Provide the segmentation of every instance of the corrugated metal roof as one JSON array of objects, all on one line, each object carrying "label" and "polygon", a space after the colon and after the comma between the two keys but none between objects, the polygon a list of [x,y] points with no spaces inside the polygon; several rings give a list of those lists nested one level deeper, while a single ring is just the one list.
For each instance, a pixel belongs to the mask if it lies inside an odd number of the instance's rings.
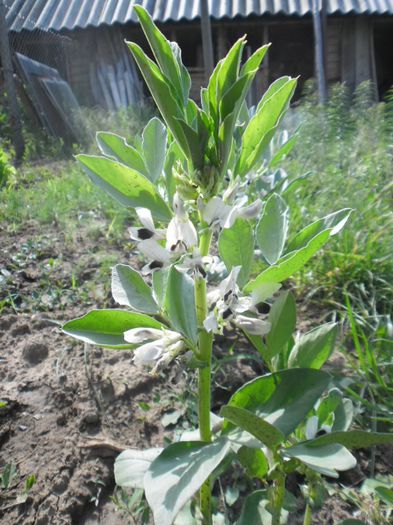
[{"label": "corrugated metal roof", "polygon": [[[164,23],[169,21],[194,20],[200,16],[200,0],[19,0],[3,0],[8,12],[7,19],[12,31],[31,30],[36,29],[58,31],[94,26],[120,24],[137,21],[132,5],[141,4],[149,11],[155,21]],[[210,15],[215,19],[269,15],[276,15],[303,16],[311,13],[312,7],[312,0],[209,0]],[[327,0],[327,14],[358,14],[393,15],[393,0]]]}]

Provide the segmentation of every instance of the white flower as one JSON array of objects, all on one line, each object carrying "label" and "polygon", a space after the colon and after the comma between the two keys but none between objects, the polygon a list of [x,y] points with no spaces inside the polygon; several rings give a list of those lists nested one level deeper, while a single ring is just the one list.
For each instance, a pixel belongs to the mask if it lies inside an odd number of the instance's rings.
[{"label": "white flower", "polygon": [[[168,266],[180,258],[179,257],[195,249],[198,242],[198,238],[196,230],[190,219],[179,196],[176,192],[173,200],[174,216],[169,223],[167,230],[156,230],[151,214],[149,210],[142,208],[137,208],[137,214],[143,226],[142,228],[133,227],[129,229],[132,239],[138,241],[138,249],[151,261],[142,269],[142,273],[149,273],[155,270]],[[159,241],[165,239],[166,243],[165,248]]]},{"label": "white flower", "polygon": [[332,425],[323,424],[322,426],[319,426],[319,421],[318,416],[314,415],[309,418],[308,419],[306,423],[305,432],[305,436],[307,440],[310,440],[315,438],[319,432],[328,433],[330,433],[332,429]]},{"label": "white flower", "polygon": [[128,330],[124,334],[124,339],[128,342],[134,344],[144,343],[135,350],[133,360],[136,365],[151,365],[156,363],[155,372],[164,362],[167,364],[182,351],[186,348],[181,334],[171,330],[148,328],[141,327]]},{"label": "white flower", "polygon": [[166,235],[166,249],[171,252],[176,252],[185,253],[191,248],[196,247],[198,243],[198,238],[196,230],[193,224],[189,219],[187,212],[185,211],[184,204],[180,198],[179,194],[176,192],[173,199],[173,207],[175,214],[169,223]]},{"label": "white flower", "polygon": [[244,315],[247,312],[257,314],[256,304],[260,302],[259,297],[268,298],[267,292],[271,290],[276,291],[277,286],[264,291],[265,293],[255,294],[255,296],[240,296],[240,292],[237,281],[241,266],[232,267],[231,273],[219,284],[219,286],[208,292],[208,302],[211,306],[211,310],[206,318],[204,322],[204,327],[207,332],[219,332],[221,327],[227,322],[233,321],[235,325],[253,335],[264,335],[270,331],[270,323],[257,317]]},{"label": "white flower", "polygon": [[238,327],[247,332],[251,335],[266,335],[270,331],[271,325],[270,323],[261,319],[246,316],[242,315],[238,315],[235,320],[235,323]]},{"label": "white flower", "polygon": [[229,228],[233,225],[237,218],[250,219],[258,216],[263,206],[262,202],[259,198],[251,204],[246,206],[247,201],[247,197],[243,196],[233,205],[226,204],[222,198],[218,197],[214,197],[205,205],[200,202],[199,205],[204,220],[211,228]]},{"label": "white flower", "polygon": [[137,241],[141,241],[149,239],[153,239],[157,240],[165,238],[165,230],[156,230],[154,223],[150,210],[145,208],[136,208],[135,210],[138,217],[143,226],[139,228],[135,227],[129,227],[130,235],[132,239]]}]

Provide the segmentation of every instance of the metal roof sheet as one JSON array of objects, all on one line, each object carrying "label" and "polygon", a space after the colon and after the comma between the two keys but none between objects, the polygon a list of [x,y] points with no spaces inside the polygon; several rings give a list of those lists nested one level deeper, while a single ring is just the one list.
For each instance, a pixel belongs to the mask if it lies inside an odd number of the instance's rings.
[{"label": "metal roof sheet", "polygon": [[[150,13],[155,21],[163,23],[171,21],[192,21],[200,16],[200,0],[17,0],[3,0],[7,10],[7,20],[12,31],[18,32],[24,30],[40,29],[44,31],[60,31],[93,26],[120,24],[137,21],[137,17],[133,11],[133,5],[142,4]],[[209,0],[209,8],[212,18],[217,19],[269,15],[303,16],[312,13],[312,0]],[[393,15],[393,0],[327,0],[327,14],[354,14]]]}]

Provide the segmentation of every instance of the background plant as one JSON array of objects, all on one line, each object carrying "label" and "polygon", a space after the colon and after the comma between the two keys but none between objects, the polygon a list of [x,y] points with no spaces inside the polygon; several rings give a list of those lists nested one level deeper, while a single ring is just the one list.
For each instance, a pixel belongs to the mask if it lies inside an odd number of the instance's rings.
[{"label": "background plant", "polygon": [[[344,209],[316,220],[289,238],[289,209],[283,197],[275,192],[248,204],[248,188],[255,193],[256,175],[296,86],[296,79],[283,77],[272,84],[251,116],[245,104],[247,91],[269,46],[258,49],[244,64],[240,66],[245,40],[240,38],[214,70],[207,88],[201,91],[202,108],[188,98],[190,79],[177,46],[164,38],[143,8],[137,7],[138,16],[157,62],[153,62],[135,43],[128,44],[168,128],[154,117],[145,127],[141,142],[132,145],[116,134],[101,131],[96,137],[103,156],[78,155],[90,179],[127,208],[135,208],[141,225],[130,229],[131,236],[148,260],[141,273],[123,263],[113,267],[112,292],[115,301],[130,310],[95,310],[62,326],[64,332],[93,345],[133,349],[136,364],[154,364],[153,373],[158,373],[179,357],[190,355],[190,366],[198,373],[198,438],[178,440],[163,449],[127,450],[116,461],[115,474],[118,485],[144,489],[156,523],[170,525],[199,490],[199,510],[203,524],[212,524],[212,491],[214,480],[234,462],[240,463],[251,476],[260,480],[264,488],[255,491],[245,500],[239,524],[268,518],[275,525],[284,519],[290,498],[285,487],[286,475],[297,470],[306,477],[310,488],[304,522],[311,523],[312,490],[320,474],[337,477],[339,471],[352,468],[357,462],[348,449],[393,442],[392,436],[349,429],[352,418],[350,402],[344,399],[330,375],[320,369],[332,351],[337,326],[330,324],[293,341],[294,317],[291,295],[275,296],[282,283],[298,270],[346,224],[350,210]],[[220,417],[211,417],[211,365],[213,337],[230,325],[245,333],[262,355],[271,372],[242,386],[221,410]],[[210,256],[210,243],[218,238],[218,251],[229,275],[216,286],[211,276],[215,261]],[[269,320],[259,314],[257,306],[267,301],[273,303]],[[258,246],[258,269],[253,274],[254,246]],[[153,273],[151,283],[142,277]],[[278,326],[284,327],[285,338]]]}]

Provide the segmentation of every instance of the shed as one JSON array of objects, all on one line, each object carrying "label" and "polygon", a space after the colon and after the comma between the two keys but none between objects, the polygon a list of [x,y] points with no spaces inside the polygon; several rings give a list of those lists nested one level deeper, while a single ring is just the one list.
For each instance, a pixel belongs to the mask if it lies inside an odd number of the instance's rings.
[{"label": "shed", "polygon": [[[80,103],[84,105],[110,105],[99,86],[100,71],[111,71],[120,96],[123,89],[116,68],[120,59],[125,67],[134,68],[123,42],[125,38],[136,42],[147,48],[132,5],[139,4],[144,6],[167,37],[178,42],[183,52],[183,59],[193,78],[194,91],[192,95],[197,98],[200,86],[206,82],[203,66],[199,0],[71,0],[3,0],[8,12],[7,18],[11,33],[13,45],[17,51],[23,45],[30,57],[56,67],[72,87]],[[254,95],[258,97],[268,84],[283,74],[301,75],[301,83],[314,76],[314,41],[312,21],[312,0],[209,0],[209,9],[211,17],[215,59],[221,58],[236,39],[244,33],[248,35],[248,54],[263,43],[272,42],[272,47],[256,82]],[[393,84],[393,0],[322,0],[324,8],[325,71],[329,83],[345,81],[352,89],[364,80],[372,80],[377,87],[380,98]],[[61,44],[54,45],[56,36]]]}]

